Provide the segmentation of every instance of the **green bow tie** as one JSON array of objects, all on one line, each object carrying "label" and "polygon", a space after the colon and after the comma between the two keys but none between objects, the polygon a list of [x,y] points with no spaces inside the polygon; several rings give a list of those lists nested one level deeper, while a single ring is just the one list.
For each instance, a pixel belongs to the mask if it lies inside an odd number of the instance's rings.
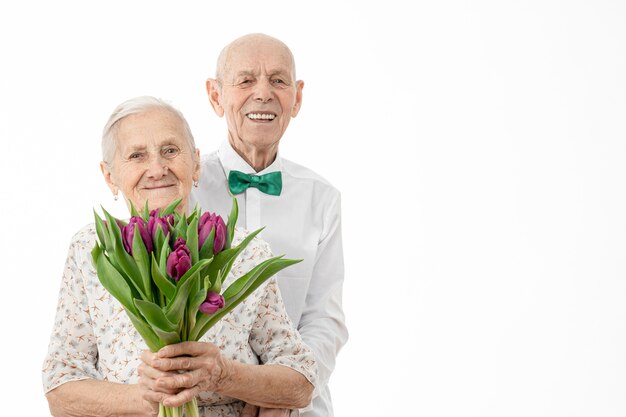
[{"label": "green bow tie", "polygon": [[232,194],[240,194],[250,187],[258,188],[262,192],[271,195],[280,196],[282,189],[282,177],[281,172],[273,172],[262,175],[258,175],[246,174],[242,172],[234,170],[231,170],[228,177],[229,188]]}]

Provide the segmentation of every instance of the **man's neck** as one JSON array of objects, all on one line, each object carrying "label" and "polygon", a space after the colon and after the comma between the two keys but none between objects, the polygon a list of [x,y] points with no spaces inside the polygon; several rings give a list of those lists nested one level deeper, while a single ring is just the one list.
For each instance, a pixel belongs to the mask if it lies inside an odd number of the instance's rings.
[{"label": "man's neck", "polygon": [[247,146],[241,141],[236,142],[230,138],[229,139],[231,146],[239,156],[247,162],[250,166],[254,168],[255,172],[259,172],[270,166],[275,161],[278,150],[278,143],[272,145],[261,149],[255,147]]}]

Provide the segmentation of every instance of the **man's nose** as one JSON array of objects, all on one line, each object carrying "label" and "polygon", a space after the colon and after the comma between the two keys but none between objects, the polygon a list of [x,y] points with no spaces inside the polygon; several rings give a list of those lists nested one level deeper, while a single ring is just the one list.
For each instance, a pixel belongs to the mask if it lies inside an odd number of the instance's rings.
[{"label": "man's nose", "polygon": [[273,97],[271,81],[268,77],[261,77],[256,84],[254,93],[255,93],[254,100],[260,102],[265,103],[271,101]]}]

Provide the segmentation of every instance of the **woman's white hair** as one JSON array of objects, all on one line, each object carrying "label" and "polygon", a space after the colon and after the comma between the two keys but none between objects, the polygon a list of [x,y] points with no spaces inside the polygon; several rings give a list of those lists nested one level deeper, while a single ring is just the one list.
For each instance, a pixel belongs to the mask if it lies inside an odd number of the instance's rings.
[{"label": "woman's white hair", "polygon": [[182,123],[186,138],[188,141],[194,160],[196,159],[196,148],[194,139],[189,126],[184,116],[180,111],[164,100],[150,96],[140,96],[126,101],[117,106],[109,118],[103,130],[102,137],[102,156],[103,160],[107,165],[112,166],[113,161],[117,145],[117,140],[118,122],[128,116],[141,113],[154,108],[165,109],[178,117]]}]

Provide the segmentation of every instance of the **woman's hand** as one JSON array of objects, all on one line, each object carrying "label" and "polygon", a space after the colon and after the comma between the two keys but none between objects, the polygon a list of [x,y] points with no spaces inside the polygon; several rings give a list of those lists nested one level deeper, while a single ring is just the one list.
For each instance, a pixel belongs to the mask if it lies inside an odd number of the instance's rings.
[{"label": "woman's hand", "polygon": [[177,344],[169,345],[154,353],[145,350],[141,358],[143,362],[139,369],[140,385],[145,389],[144,396],[148,401],[160,402],[169,407],[174,407],[182,405],[190,401],[201,392],[208,391],[218,392],[224,389],[232,372],[232,365],[231,361],[222,356],[218,347],[211,343],[199,342],[183,342]]},{"label": "woman's hand", "polygon": [[288,417],[292,414],[290,409],[269,408],[259,407],[249,403],[246,403],[240,417]]},{"label": "woman's hand", "polygon": [[267,408],[264,408],[262,407],[259,411],[258,417],[289,417],[291,414],[291,410],[289,409]]},{"label": "woman's hand", "polygon": [[175,372],[164,372],[154,368],[150,364],[157,358],[157,354],[145,349],[142,353],[141,358],[142,362],[138,368],[139,379],[138,384],[143,399],[147,401],[158,411],[158,405],[169,396],[177,394],[179,390],[171,390],[163,389],[159,390],[156,386],[156,381],[158,378],[171,376],[177,373]]}]

